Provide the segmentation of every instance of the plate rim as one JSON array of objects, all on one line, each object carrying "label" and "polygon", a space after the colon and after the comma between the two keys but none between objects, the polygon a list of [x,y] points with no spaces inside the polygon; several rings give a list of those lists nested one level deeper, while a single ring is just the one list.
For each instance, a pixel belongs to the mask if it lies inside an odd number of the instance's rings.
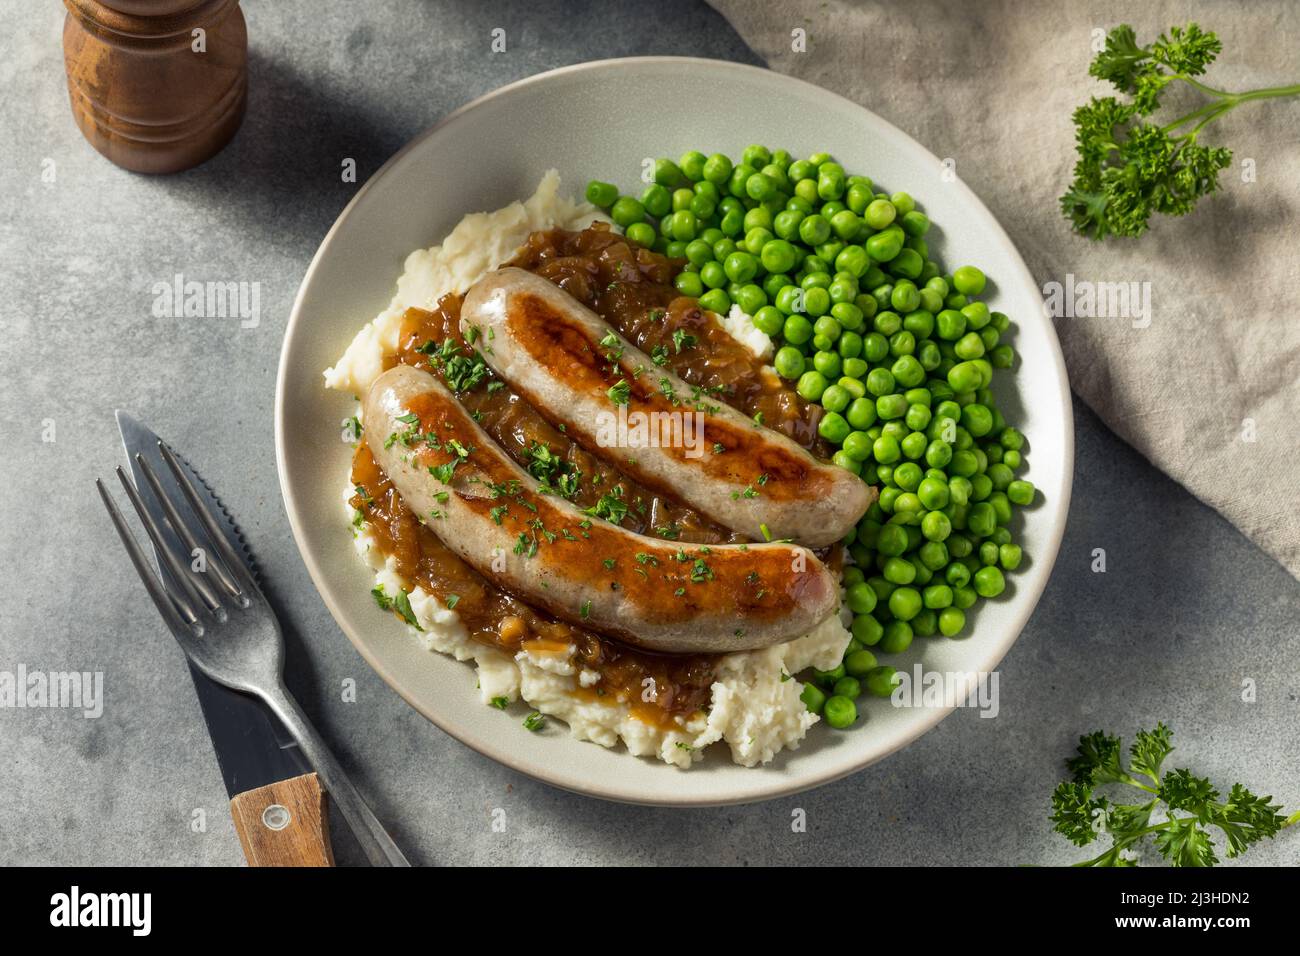
[{"label": "plate rim", "polygon": [[[938,164],[939,158],[911,135],[861,104],[809,81],[763,67],[704,57],[658,55],[608,58],[563,66],[516,80],[473,98],[410,139],[375,171],[340,212],[321,240],[303,275],[286,323],[277,364],[274,403],[274,437],[277,477],[294,544],[316,590],[336,624],[367,664],[413,709],[459,743],[512,770],[565,791],[609,801],[644,806],[705,807],[753,803],[801,793],[857,773],[917,741],[956,709],[956,705],[930,708],[911,734],[866,759],[793,779],[782,775],[768,774],[769,785],[747,789],[745,793],[683,798],[636,796],[590,779],[578,784],[545,766],[521,767],[503,750],[466,739],[408,692],[372,650],[342,623],[343,616],[314,554],[304,546],[303,522],[298,510],[297,495],[287,480],[285,425],[289,347],[303,324],[303,301],[325,254],[353,211],[395,164],[452,122],[499,97],[564,76],[622,65],[682,65],[772,77],[835,99],[887,127]],[[994,671],[1019,638],[1039,602],[1054,568],[1067,525],[1073,486],[1075,435],[1071,390],[1063,353],[1054,325],[1047,319],[1048,343],[1059,387],[1057,398],[1063,410],[1062,460],[1062,492],[1044,506],[1054,509],[1054,529],[1041,556],[1048,566],[1025,600],[1024,608],[981,662],[982,670]],[[960,177],[954,183],[996,229],[991,238],[1007,246],[1018,271],[1016,282],[1038,287],[1019,250],[995,215]],[[764,766],[750,768],[756,779],[763,779]],[[664,773],[691,772],[665,765]]]}]

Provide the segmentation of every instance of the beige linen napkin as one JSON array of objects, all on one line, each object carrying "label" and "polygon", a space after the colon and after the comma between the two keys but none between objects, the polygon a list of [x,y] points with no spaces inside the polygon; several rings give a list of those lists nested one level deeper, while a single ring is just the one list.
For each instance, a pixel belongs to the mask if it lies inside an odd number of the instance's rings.
[{"label": "beige linen napkin", "polygon": [[[1125,314],[1106,317],[1062,316],[1055,320],[1075,392],[1121,437],[1228,519],[1300,579],[1300,303],[1300,98],[1247,103],[1211,127],[1204,142],[1232,147],[1234,164],[1222,173],[1222,191],[1182,219],[1159,218],[1141,239],[1093,243],[1070,232],[1056,201],[1068,183],[1074,158],[1071,110],[1111,89],[1086,75],[1099,36],[1122,21],[1134,25],[1141,43],[1191,19],[1218,33],[1224,48],[1206,76],[1209,85],[1232,91],[1300,82],[1300,4],[1283,0],[1236,5],[1203,3],[1046,3],[927,0],[899,3],[834,0],[710,0],[775,71],[792,74],[850,98],[895,124],[941,157],[953,157],[957,174],[982,198],[1008,231],[1042,288],[1087,309],[1087,293],[1102,283],[1137,283]],[[1104,312],[1125,311],[1106,293]]]}]

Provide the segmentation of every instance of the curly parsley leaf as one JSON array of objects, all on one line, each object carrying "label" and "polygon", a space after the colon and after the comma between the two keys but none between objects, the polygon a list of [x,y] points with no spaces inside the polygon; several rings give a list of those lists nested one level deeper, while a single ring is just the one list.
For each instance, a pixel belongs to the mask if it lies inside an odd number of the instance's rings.
[{"label": "curly parsley leaf", "polygon": [[[1105,833],[1111,836],[1110,848],[1079,866],[1136,866],[1137,851],[1149,836],[1155,848],[1171,865],[1204,867],[1216,865],[1215,830],[1221,835],[1228,857],[1236,857],[1258,841],[1276,836],[1280,830],[1300,820],[1300,812],[1287,818],[1269,796],[1259,797],[1239,783],[1233,786],[1225,802],[1210,780],[1182,768],[1162,772],[1163,764],[1173,750],[1171,730],[1161,722],[1154,730],[1140,731],[1129,749],[1129,766],[1121,763],[1122,745],[1120,739],[1099,730],[1080,738],[1076,755],[1065,762],[1073,778],[1059,784],[1053,793],[1051,819],[1056,830],[1077,846],[1089,845]],[[1121,785],[1141,791],[1148,800],[1139,804],[1115,803],[1095,791],[1104,785]],[[1141,782],[1139,775],[1150,780],[1152,785]]]},{"label": "curly parsley leaf", "polygon": [[[1209,87],[1197,80],[1222,49],[1217,36],[1190,22],[1186,27],[1174,27],[1147,46],[1140,45],[1132,28],[1124,24],[1109,31],[1104,49],[1093,59],[1088,72],[1131,98],[1127,103],[1112,97],[1094,98],[1073,112],[1077,155],[1071,185],[1060,198],[1061,210],[1077,232],[1097,241],[1111,235],[1137,237],[1148,229],[1152,215],[1182,216],[1192,211],[1200,199],[1220,190],[1219,173],[1231,163],[1232,150],[1199,143],[1201,131],[1233,108],[1248,100],[1300,95],[1300,85],[1231,93]],[[1173,83],[1188,84],[1208,99],[1204,104],[1181,117],[1164,124],[1143,120],[1158,110],[1162,92]]]}]

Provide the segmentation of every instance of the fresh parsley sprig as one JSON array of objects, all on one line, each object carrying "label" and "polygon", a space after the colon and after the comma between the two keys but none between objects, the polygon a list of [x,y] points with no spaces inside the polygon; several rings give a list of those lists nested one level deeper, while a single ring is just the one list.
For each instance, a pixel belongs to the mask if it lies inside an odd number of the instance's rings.
[{"label": "fresh parsley sprig", "polygon": [[[1232,151],[1225,147],[1203,145],[1198,139],[1205,128],[1231,110],[1247,101],[1300,95],[1300,84],[1232,93],[1206,85],[1198,79],[1222,49],[1218,37],[1190,22],[1185,28],[1174,27],[1147,46],[1139,46],[1132,26],[1120,25],[1109,32],[1104,49],[1093,59],[1088,72],[1131,97],[1127,102],[1111,97],[1094,98],[1073,113],[1078,155],[1070,187],[1060,199],[1062,210],[1077,232],[1097,241],[1111,235],[1137,237],[1147,230],[1152,214],[1180,216],[1192,211],[1199,199],[1219,190],[1219,172],[1231,163]],[[1204,104],[1171,122],[1161,124],[1143,119],[1156,113],[1164,90],[1180,82],[1206,97]]]},{"label": "fresh parsley sprig", "polygon": [[[1076,866],[1135,866],[1138,847],[1150,836],[1158,852],[1173,866],[1212,866],[1218,862],[1211,826],[1220,832],[1229,859],[1240,855],[1255,843],[1300,820],[1300,811],[1287,818],[1269,796],[1259,797],[1240,784],[1234,784],[1225,801],[1208,778],[1196,777],[1187,769],[1161,770],[1173,748],[1170,729],[1160,722],[1154,730],[1139,732],[1129,750],[1128,767],[1122,766],[1122,741],[1099,730],[1080,738],[1076,756],[1066,761],[1072,778],[1059,784],[1052,796],[1054,829],[1079,846],[1088,845],[1107,832],[1113,843],[1105,852]],[[1151,796],[1141,803],[1117,803],[1097,794],[1098,788],[1110,784],[1125,785]]]}]

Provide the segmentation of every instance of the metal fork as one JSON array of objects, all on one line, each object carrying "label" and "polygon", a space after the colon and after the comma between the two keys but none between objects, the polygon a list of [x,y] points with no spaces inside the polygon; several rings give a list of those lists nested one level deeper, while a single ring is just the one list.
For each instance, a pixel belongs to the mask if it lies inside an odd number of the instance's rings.
[{"label": "metal fork", "polygon": [[[96,478],[97,488],[135,568],[164,621],[192,663],[213,680],[235,690],[257,696],[266,703],[286,727],[316,771],[372,865],[410,866],[407,860],[379,822],[283,683],[284,644],[278,621],[241,557],[235,552],[170,449],[159,440],[158,447],[201,531],[183,519],[177,503],[169,499],[149,462],[138,454],[136,460],[169,525],[186,550],[181,553],[150,515],[137,489],[119,466],[116,472],[173,586],[169,588],[153,570],[104,483]],[[200,545],[200,533],[213,547],[206,550],[209,574],[193,570],[190,557]]]}]

